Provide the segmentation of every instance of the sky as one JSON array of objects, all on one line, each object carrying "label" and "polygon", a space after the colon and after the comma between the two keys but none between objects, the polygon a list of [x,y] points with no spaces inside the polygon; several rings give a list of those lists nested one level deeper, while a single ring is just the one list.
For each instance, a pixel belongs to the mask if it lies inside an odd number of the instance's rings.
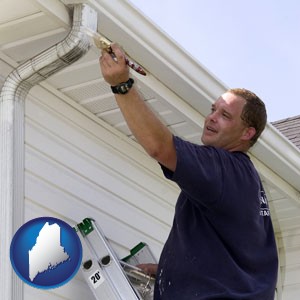
[{"label": "sky", "polygon": [[266,104],[268,116],[268,121],[272,122],[294,116],[300,115],[300,0],[294,0],[161,0],[129,0],[144,14],[172,39],[183,48],[220,81],[230,88],[241,87],[248,89],[256,93]]}]

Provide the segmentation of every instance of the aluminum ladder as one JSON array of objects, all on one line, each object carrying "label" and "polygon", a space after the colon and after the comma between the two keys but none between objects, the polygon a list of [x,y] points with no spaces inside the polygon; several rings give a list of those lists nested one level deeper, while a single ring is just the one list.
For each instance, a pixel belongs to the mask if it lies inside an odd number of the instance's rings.
[{"label": "aluminum ladder", "polygon": [[84,278],[91,290],[97,300],[149,300],[153,299],[153,291],[155,278],[147,275],[134,266],[141,263],[157,263],[149,248],[145,243],[140,243],[130,251],[130,255],[120,260],[115,253],[101,229],[97,224],[93,218],[86,218],[74,227],[80,238],[83,249],[83,256],[81,270]]}]

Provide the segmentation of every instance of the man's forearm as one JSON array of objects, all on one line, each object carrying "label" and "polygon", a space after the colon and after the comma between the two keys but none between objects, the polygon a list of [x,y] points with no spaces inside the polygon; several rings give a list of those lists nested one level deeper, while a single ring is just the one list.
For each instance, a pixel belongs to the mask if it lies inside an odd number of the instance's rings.
[{"label": "man's forearm", "polygon": [[100,65],[103,76],[108,83],[109,84],[114,87],[116,100],[127,123],[130,129],[138,141],[148,154],[169,169],[174,171],[176,166],[176,153],[173,141],[173,135],[168,129],[150,109],[140,95],[134,85],[130,87],[128,85],[125,91],[121,91],[120,95],[117,88],[122,84],[127,83],[130,75],[128,66],[126,63],[125,54],[118,45],[112,43],[111,47],[114,57],[111,56],[111,53],[103,52],[100,58]]},{"label": "man's forearm", "polygon": [[170,169],[175,171],[176,163],[176,154],[173,142],[173,136],[169,129],[165,126],[148,106],[134,87],[132,87],[128,93],[124,95],[116,94],[116,100],[127,123],[130,129],[137,140],[149,155]]}]

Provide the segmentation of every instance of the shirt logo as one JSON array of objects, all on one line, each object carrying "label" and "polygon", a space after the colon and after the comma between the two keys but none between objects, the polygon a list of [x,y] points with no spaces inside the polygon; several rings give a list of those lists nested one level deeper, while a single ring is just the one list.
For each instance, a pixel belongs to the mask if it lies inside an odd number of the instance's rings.
[{"label": "shirt logo", "polygon": [[264,190],[261,190],[260,193],[260,216],[265,217],[269,217],[270,215],[270,211],[267,198]]}]

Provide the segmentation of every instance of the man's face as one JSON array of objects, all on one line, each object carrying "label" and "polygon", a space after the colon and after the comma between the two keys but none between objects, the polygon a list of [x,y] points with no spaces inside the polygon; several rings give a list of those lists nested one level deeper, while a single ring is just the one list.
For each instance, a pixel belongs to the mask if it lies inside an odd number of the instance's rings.
[{"label": "man's face", "polygon": [[217,100],[212,106],[212,110],[210,114],[206,117],[205,122],[204,128],[201,140],[202,140],[203,144],[225,149],[229,151],[236,151],[240,150],[243,151],[245,146],[245,137],[244,135],[247,127],[246,127],[241,118],[241,114],[244,106],[246,104],[246,100],[241,97],[228,92],[227,92],[217,99]]}]

